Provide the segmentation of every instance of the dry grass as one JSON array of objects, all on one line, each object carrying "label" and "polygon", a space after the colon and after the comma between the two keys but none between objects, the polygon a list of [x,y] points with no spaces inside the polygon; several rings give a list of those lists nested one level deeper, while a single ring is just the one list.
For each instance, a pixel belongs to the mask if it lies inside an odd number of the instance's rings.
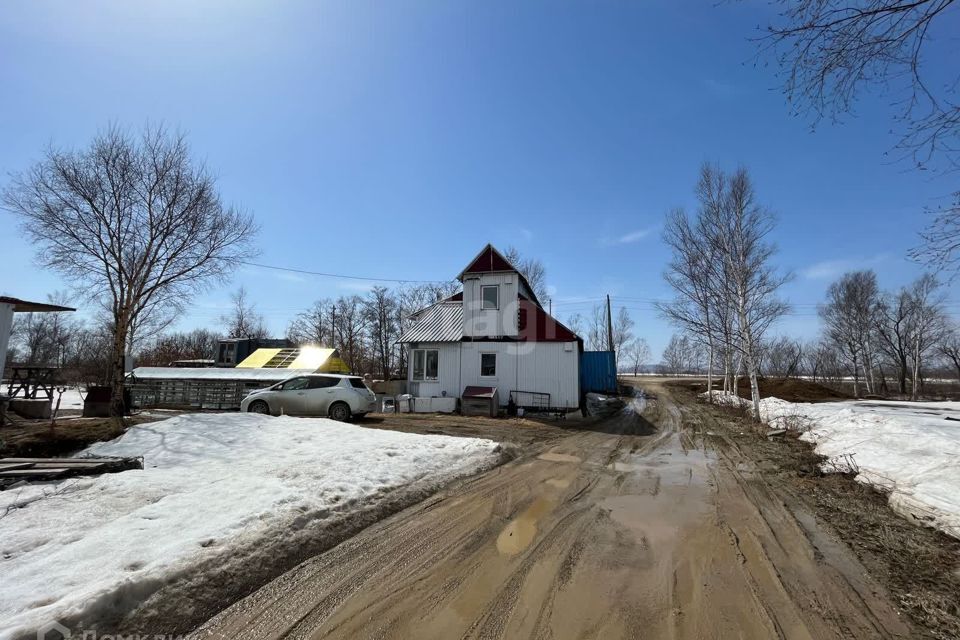
[{"label": "dry grass", "polygon": [[79,418],[58,420],[55,428],[51,430],[49,420],[20,420],[16,426],[6,425],[0,429],[0,457],[50,457],[65,456],[75,453],[93,443],[112,439],[121,435],[129,426],[155,420],[153,418],[135,416],[127,418],[122,423],[110,418]]}]

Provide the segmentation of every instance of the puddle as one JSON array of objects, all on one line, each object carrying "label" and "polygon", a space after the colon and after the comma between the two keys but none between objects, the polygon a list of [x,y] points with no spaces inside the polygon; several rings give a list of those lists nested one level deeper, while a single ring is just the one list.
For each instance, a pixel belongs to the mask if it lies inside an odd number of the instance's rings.
[{"label": "puddle", "polygon": [[581,458],[575,456],[556,453],[549,452],[538,455],[538,459],[555,462],[579,463],[583,461]]},{"label": "puddle", "polygon": [[598,505],[608,511],[610,518],[644,544],[669,544],[680,532],[704,518],[710,511],[712,487],[709,455],[700,449],[682,449],[679,442],[675,442],[671,451],[662,452],[657,459],[652,460],[639,456],[625,456],[609,465],[613,470],[629,472],[621,488],[621,494],[604,499]]},{"label": "puddle", "polygon": [[505,527],[497,539],[497,550],[504,555],[515,555],[523,551],[531,544],[537,533],[537,524],[540,518],[552,509],[554,501],[541,497],[537,499],[522,513]]}]

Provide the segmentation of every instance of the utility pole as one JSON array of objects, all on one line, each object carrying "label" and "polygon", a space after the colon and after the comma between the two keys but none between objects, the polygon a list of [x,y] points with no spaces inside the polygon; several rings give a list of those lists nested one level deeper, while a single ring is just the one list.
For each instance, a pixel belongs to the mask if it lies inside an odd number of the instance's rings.
[{"label": "utility pole", "polygon": [[607,318],[607,345],[609,351],[614,351],[612,321],[610,297],[608,293],[606,296]]}]

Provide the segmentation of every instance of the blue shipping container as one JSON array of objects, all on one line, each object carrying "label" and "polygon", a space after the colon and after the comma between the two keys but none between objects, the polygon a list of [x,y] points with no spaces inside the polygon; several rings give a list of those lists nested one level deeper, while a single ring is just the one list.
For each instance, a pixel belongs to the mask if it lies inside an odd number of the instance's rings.
[{"label": "blue shipping container", "polygon": [[585,351],[581,353],[580,370],[581,393],[593,392],[598,393],[617,393],[617,381],[615,363],[615,354],[611,351]]}]

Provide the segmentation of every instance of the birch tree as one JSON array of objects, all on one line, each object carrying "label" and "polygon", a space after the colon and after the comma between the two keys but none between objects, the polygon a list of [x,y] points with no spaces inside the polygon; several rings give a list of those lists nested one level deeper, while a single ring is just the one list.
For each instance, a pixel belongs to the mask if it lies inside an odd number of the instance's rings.
[{"label": "birch tree", "polygon": [[870,270],[851,272],[843,275],[840,280],[831,284],[828,290],[826,303],[820,306],[818,312],[825,326],[825,333],[828,339],[835,344],[849,361],[852,368],[855,397],[860,397],[860,375],[862,370],[867,381],[867,393],[874,392],[866,373],[871,368],[870,357],[871,336],[876,325],[879,301],[879,291],[875,273]]},{"label": "birch tree", "polygon": [[711,275],[711,262],[717,258],[714,251],[720,246],[710,238],[702,223],[692,221],[682,209],[676,209],[668,215],[663,234],[664,241],[672,251],[672,258],[663,276],[675,293],[674,300],[656,305],[662,316],[679,328],[698,336],[706,343],[708,353],[707,376],[707,391],[712,402],[714,357],[716,350],[716,318],[713,312],[716,307],[716,291]]},{"label": "birch tree", "polygon": [[940,340],[946,328],[943,307],[943,296],[939,289],[939,284],[934,276],[925,273],[912,285],[911,300],[911,317],[912,333],[910,344],[913,369],[911,392],[911,400],[917,400],[922,381],[921,377],[923,362],[927,354]]},{"label": "birch tree", "polygon": [[750,381],[754,417],[759,420],[760,412],[759,370],[758,349],[768,328],[788,311],[789,307],[777,297],[777,291],[790,276],[778,272],[771,263],[777,248],[767,240],[774,227],[774,219],[771,213],[757,203],[754,189],[747,171],[741,167],[730,177],[722,208],[705,211],[705,228],[709,230],[709,236],[717,245],[715,250],[723,269],[723,295],[733,308],[736,320],[736,347],[742,355]]}]

